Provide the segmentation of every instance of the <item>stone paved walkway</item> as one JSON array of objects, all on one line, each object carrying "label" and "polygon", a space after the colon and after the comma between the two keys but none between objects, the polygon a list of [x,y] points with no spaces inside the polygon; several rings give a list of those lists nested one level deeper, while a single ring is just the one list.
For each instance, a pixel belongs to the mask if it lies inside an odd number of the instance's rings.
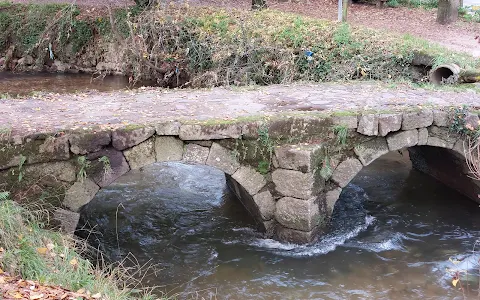
[{"label": "stone paved walkway", "polygon": [[8,99],[0,100],[0,131],[12,130],[14,133],[43,132],[104,125],[115,127],[127,124],[144,124],[176,119],[204,120],[209,119],[227,119],[255,115],[269,115],[290,112],[316,112],[376,110],[385,111],[429,106],[444,107],[464,104],[473,107],[480,107],[480,95],[472,91],[459,92],[432,91],[420,89],[408,89],[407,87],[389,88],[381,84],[373,83],[329,84],[302,84],[286,86],[276,86],[248,88],[216,88],[209,90],[168,90],[156,88],[148,88],[131,91],[121,91],[113,93],[92,93],[57,95],[46,94],[27,99]]}]

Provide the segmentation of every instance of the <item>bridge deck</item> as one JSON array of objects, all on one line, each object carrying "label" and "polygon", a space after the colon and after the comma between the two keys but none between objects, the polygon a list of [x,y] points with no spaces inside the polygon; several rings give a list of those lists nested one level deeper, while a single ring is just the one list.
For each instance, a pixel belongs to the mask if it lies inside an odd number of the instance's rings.
[{"label": "bridge deck", "polygon": [[282,86],[278,85],[274,86],[249,88],[219,88],[200,90],[168,90],[157,88],[148,88],[131,91],[121,91],[113,93],[89,93],[58,95],[46,95],[25,99],[8,99],[0,100],[0,129],[9,129],[14,132],[23,134],[27,133],[61,130],[95,126],[110,126],[115,127],[127,124],[144,124],[176,119],[180,120],[187,119],[199,120],[214,119],[227,119],[255,115],[267,115],[288,112],[325,112],[334,111],[373,110],[386,111],[428,106],[441,107],[465,104],[472,107],[480,107],[480,95],[472,91],[457,92],[449,91],[433,91],[421,89],[410,89],[406,87],[389,88],[385,85],[375,83],[329,84],[309,84]]}]

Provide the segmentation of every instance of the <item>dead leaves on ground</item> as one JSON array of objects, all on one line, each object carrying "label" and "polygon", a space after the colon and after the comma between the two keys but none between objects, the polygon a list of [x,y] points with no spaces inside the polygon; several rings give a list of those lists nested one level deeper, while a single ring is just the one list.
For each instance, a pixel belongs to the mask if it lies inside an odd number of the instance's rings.
[{"label": "dead leaves on ground", "polygon": [[80,290],[76,292],[69,291],[60,287],[46,285],[42,285],[37,282],[28,280],[24,280],[18,277],[11,276],[7,273],[4,273],[0,268],[0,299],[10,300],[15,299],[44,300],[81,300],[89,300],[102,299],[101,294],[88,295],[88,293],[84,290]]}]

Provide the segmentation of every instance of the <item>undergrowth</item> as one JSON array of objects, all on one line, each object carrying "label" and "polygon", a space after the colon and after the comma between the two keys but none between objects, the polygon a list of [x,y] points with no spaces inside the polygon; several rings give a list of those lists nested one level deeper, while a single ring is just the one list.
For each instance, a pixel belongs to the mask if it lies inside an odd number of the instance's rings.
[{"label": "undergrowth", "polygon": [[131,279],[127,274],[127,270],[120,267],[102,268],[96,267],[78,253],[86,247],[83,242],[55,231],[46,229],[45,214],[40,210],[31,210],[20,206],[12,201],[8,200],[8,192],[0,192],[0,246],[0,265],[1,269],[13,275],[18,275],[27,280],[34,280],[44,284],[58,285],[74,291],[83,289],[93,294],[101,294],[103,299],[155,299],[149,295],[139,296],[134,289],[127,287],[127,281]]},{"label": "undergrowth", "polygon": [[[246,11],[176,5],[163,6],[159,5],[147,10],[136,7],[117,9],[93,19],[83,16],[75,5],[13,5],[1,4],[0,10],[0,35],[11,38],[2,46],[4,51],[11,44],[19,45],[23,52],[32,54],[39,63],[50,57],[61,58],[78,57],[102,41],[114,44],[116,56],[120,59],[122,71],[134,80],[155,79],[160,85],[169,87],[188,86],[199,87],[206,86],[292,83],[296,81],[390,80],[413,80],[411,64],[415,51],[431,54],[436,63],[453,62],[463,67],[475,68],[479,62],[469,55],[453,52],[411,36],[401,36],[272,10]],[[103,53],[97,50],[96,59],[101,60]]]}]

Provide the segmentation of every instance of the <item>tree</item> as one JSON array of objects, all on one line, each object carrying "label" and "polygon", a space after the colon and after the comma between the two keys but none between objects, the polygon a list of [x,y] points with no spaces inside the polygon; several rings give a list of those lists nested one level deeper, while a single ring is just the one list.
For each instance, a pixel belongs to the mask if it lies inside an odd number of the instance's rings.
[{"label": "tree", "polygon": [[252,0],[252,9],[254,10],[258,10],[262,9],[267,8],[266,0]]},{"label": "tree", "polygon": [[458,19],[458,15],[459,1],[457,0],[439,0],[438,5],[437,18],[437,22],[440,24],[449,24],[454,22]]}]

